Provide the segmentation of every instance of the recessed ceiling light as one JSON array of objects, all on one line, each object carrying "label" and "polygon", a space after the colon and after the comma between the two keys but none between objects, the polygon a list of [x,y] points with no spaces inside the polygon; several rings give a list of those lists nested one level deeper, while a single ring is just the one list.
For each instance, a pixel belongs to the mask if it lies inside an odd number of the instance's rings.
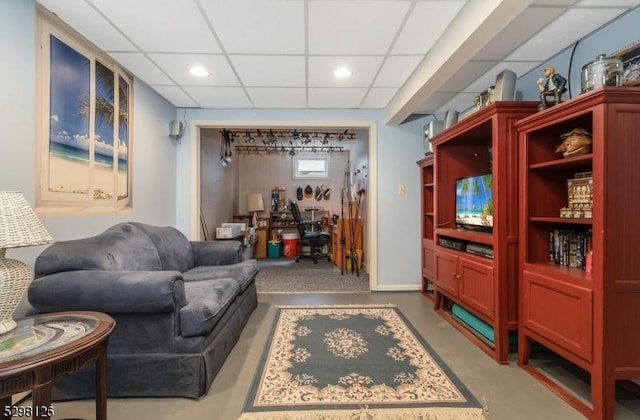
[{"label": "recessed ceiling light", "polygon": [[347,68],[343,67],[340,67],[333,71],[333,76],[337,78],[346,78],[351,76],[352,75],[352,71]]},{"label": "recessed ceiling light", "polygon": [[210,75],[209,71],[207,71],[204,67],[200,66],[195,66],[189,69],[190,74],[191,74],[198,77],[206,77]]}]

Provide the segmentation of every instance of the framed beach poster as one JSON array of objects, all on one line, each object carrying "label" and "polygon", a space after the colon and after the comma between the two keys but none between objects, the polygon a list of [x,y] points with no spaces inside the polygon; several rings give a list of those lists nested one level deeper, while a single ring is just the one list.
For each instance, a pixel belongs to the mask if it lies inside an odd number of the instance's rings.
[{"label": "framed beach poster", "polygon": [[130,196],[130,109],[132,84],[130,78],[114,63],[77,40],[49,25],[45,24],[42,36],[43,64],[43,84],[48,95],[43,114],[48,116],[41,162],[40,198],[46,203],[84,203],[88,206],[107,206],[122,207],[128,205]]}]

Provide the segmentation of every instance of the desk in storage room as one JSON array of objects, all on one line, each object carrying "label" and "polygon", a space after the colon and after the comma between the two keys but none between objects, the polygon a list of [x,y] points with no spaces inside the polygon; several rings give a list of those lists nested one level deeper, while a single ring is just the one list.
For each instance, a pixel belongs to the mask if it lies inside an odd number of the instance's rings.
[{"label": "desk in storage room", "polygon": [[254,258],[259,259],[267,257],[267,243],[269,239],[270,223],[270,217],[258,217],[258,225],[256,228],[256,234],[254,248]]},{"label": "desk in storage room", "polygon": [[269,223],[269,236],[266,240],[271,240],[280,233],[296,233],[298,232],[296,223],[291,212],[289,211],[272,211]]},{"label": "desk in storage room", "polygon": [[[253,238],[251,243],[253,250],[252,258],[266,258],[267,254],[267,246],[269,226],[269,217],[258,217],[258,226],[256,226],[256,231],[255,238]],[[252,215],[233,215],[233,221],[239,223],[245,223],[250,227],[252,220]]]}]

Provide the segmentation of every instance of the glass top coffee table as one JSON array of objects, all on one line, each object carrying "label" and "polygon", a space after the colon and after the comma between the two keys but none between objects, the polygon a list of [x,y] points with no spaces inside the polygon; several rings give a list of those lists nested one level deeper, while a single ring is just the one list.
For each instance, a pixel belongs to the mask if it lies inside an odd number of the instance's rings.
[{"label": "glass top coffee table", "polygon": [[[106,420],[106,396],[107,392],[106,373],[106,355],[109,336],[115,327],[115,321],[106,314],[95,312],[59,312],[39,315],[17,320],[17,328],[0,336],[0,402],[1,406],[0,419],[9,419],[13,416],[37,419],[49,419],[56,409],[51,405],[51,385],[55,378],[72,373],[95,361],[96,365],[96,420]],[[28,390],[32,390],[32,405],[11,406],[11,395]]]}]

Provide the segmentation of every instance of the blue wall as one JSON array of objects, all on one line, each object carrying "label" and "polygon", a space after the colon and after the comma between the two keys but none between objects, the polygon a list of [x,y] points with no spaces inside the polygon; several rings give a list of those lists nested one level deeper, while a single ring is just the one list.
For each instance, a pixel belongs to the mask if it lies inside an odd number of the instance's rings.
[{"label": "blue wall", "polygon": [[573,45],[550,58],[544,63],[518,79],[516,89],[523,94],[522,99],[527,100],[539,100],[539,92],[536,82],[539,78],[544,77],[543,68],[549,65],[554,66],[557,73],[567,78],[570,90],[563,96],[563,100],[579,96],[581,92],[581,73],[582,67],[595,59],[597,55],[603,53],[608,55],[635,42],[640,40],[640,31],[637,26],[640,21],[640,8],[636,8],[627,13],[579,42],[575,46],[575,51]]},{"label": "blue wall", "polygon": [[[137,79],[134,81],[133,132],[133,210],[117,214],[79,214],[72,216],[41,216],[42,221],[56,241],[95,235],[117,222],[133,220],[162,225],[175,225],[176,215],[176,145],[168,136],[168,122],[176,118],[176,108]],[[3,64],[0,68],[0,89],[2,96],[0,108],[0,190],[21,190],[31,205],[35,206],[36,142],[36,9],[34,0],[1,0],[0,5],[0,55],[3,59]],[[6,257],[20,259],[31,266],[43,246],[8,250]],[[18,315],[26,309],[19,308]]]}]

